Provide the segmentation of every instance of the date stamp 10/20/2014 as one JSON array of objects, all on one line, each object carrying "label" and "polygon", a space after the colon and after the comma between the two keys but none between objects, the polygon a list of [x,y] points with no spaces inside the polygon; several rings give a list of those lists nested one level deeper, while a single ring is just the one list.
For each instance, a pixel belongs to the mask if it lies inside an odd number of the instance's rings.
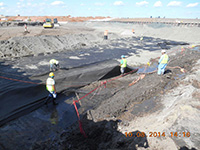
[{"label": "date stamp 10/20/2014", "polygon": [[125,136],[128,137],[163,137],[167,136],[172,137],[190,137],[190,132],[170,132],[169,134],[164,132],[149,132],[145,134],[144,132],[139,132],[140,131],[136,132],[132,133],[134,132],[125,132]]}]

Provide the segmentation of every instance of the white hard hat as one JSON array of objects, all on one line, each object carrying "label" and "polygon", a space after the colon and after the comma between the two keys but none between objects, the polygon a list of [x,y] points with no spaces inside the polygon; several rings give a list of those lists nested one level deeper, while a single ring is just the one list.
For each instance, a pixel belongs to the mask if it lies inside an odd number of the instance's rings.
[{"label": "white hard hat", "polygon": [[161,53],[166,53],[166,50],[162,50]]}]

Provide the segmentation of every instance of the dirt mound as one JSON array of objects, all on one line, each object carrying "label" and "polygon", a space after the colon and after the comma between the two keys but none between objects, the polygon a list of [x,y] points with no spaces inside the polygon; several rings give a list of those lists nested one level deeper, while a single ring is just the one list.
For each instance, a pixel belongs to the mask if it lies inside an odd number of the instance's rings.
[{"label": "dirt mound", "polygon": [[[176,73],[179,73],[179,70],[174,70],[174,71],[173,75],[170,70],[166,71],[169,72],[163,77],[159,76],[156,74],[151,74],[145,77],[145,80],[142,80],[134,86],[128,87],[122,87],[125,89],[120,92],[116,93],[112,98],[108,99],[107,102],[102,102],[102,103],[97,109],[93,110],[90,111],[90,114],[95,121],[99,119],[101,120],[102,118],[119,116],[119,114],[125,111],[129,106],[129,104],[140,103],[145,100],[149,99],[155,95],[163,91],[166,87],[167,86],[171,88],[175,85],[176,85],[176,81],[172,82],[174,83],[168,86],[169,82],[173,81],[176,76]],[[188,52],[189,57],[191,58],[184,56],[184,59],[182,55],[181,55],[175,59],[175,57],[171,57],[172,61],[168,64],[171,66],[175,66],[176,65],[185,68],[186,70],[190,70],[194,61],[198,59],[198,55],[196,55],[196,52]],[[127,76],[125,82],[122,78],[122,83],[126,83],[129,77],[130,82],[132,78],[132,77]],[[108,87],[109,89],[109,85],[108,83]],[[100,99],[104,99],[103,97]]]},{"label": "dirt mound", "polygon": [[77,35],[71,34],[66,34],[68,35],[60,36],[52,36],[44,35],[37,37],[26,37],[20,38],[22,37],[16,37],[9,40],[3,41],[0,42],[1,48],[0,53],[0,57],[3,58],[11,58],[27,56],[33,55],[31,56],[36,56],[42,53],[42,54],[46,54],[63,51],[75,49],[87,48],[91,46],[94,42],[99,40],[100,39],[96,36],[92,34],[81,34]]}]

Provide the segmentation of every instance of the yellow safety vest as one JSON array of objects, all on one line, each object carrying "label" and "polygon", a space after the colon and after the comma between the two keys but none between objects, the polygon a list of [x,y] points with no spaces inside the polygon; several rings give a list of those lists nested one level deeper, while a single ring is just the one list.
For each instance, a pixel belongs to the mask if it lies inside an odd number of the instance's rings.
[{"label": "yellow safety vest", "polygon": [[165,53],[161,62],[163,64],[169,63],[168,62],[168,55],[166,54]]},{"label": "yellow safety vest", "polygon": [[122,65],[120,66],[124,68],[127,67],[127,60],[126,59],[122,59],[121,62]]},{"label": "yellow safety vest", "polygon": [[55,83],[54,79],[50,78],[49,77],[46,81],[46,88],[49,92],[53,92],[54,90],[53,85],[54,87]]}]

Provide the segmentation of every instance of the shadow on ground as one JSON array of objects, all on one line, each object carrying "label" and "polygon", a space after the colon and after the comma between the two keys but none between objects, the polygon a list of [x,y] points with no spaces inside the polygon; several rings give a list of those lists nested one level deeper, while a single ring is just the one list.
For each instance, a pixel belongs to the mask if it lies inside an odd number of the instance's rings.
[{"label": "shadow on ground", "polygon": [[142,137],[139,137],[141,132],[142,131],[135,130],[137,131],[129,131],[133,134],[131,136],[127,136],[123,134],[117,130],[119,122],[120,121],[106,121],[106,120],[98,122],[93,122],[92,120],[84,119],[83,123],[82,121],[83,129],[88,137],[85,137],[81,134],[78,125],[78,121],[77,123],[74,127],[74,129],[77,129],[72,133],[68,132],[64,132],[61,136],[59,144],[53,144],[51,146],[53,145],[53,147],[49,147],[48,142],[46,143],[34,144],[33,149],[64,149],[72,149],[81,150],[86,149],[90,150],[105,149],[121,149],[125,150],[127,149],[136,150],[138,146],[139,147],[149,148],[148,142],[146,136]]},{"label": "shadow on ground", "polygon": [[[8,123],[2,126],[1,125],[0,132],[1,136],[0,137],[0,149],[13,150],[11,149],[20,150],[23,148],[24,150],[28,149],[32,149],[31,148],[33,144],[38,142],[50,140],[49,144],[51,145],[51,143],[54,139],[58,139],[60,135],[67,126],[71,126],[73,123],[77,121],[76,112],[75,114],[74,108],[72,104],[72,100],[73,94],[72,95],[68,95],[60,93],[59,94],[56,100],[59,104],[55,106],[52,101],[49,101],[48,105],[44,105],[45,101],[45,99],[44,99],[40,101],[40,105],[32,112],[31,113],[32,109],[28,110],[25,113],[23,110],[23,116]],[[12,138],[15,137],[14,139]]]}]

